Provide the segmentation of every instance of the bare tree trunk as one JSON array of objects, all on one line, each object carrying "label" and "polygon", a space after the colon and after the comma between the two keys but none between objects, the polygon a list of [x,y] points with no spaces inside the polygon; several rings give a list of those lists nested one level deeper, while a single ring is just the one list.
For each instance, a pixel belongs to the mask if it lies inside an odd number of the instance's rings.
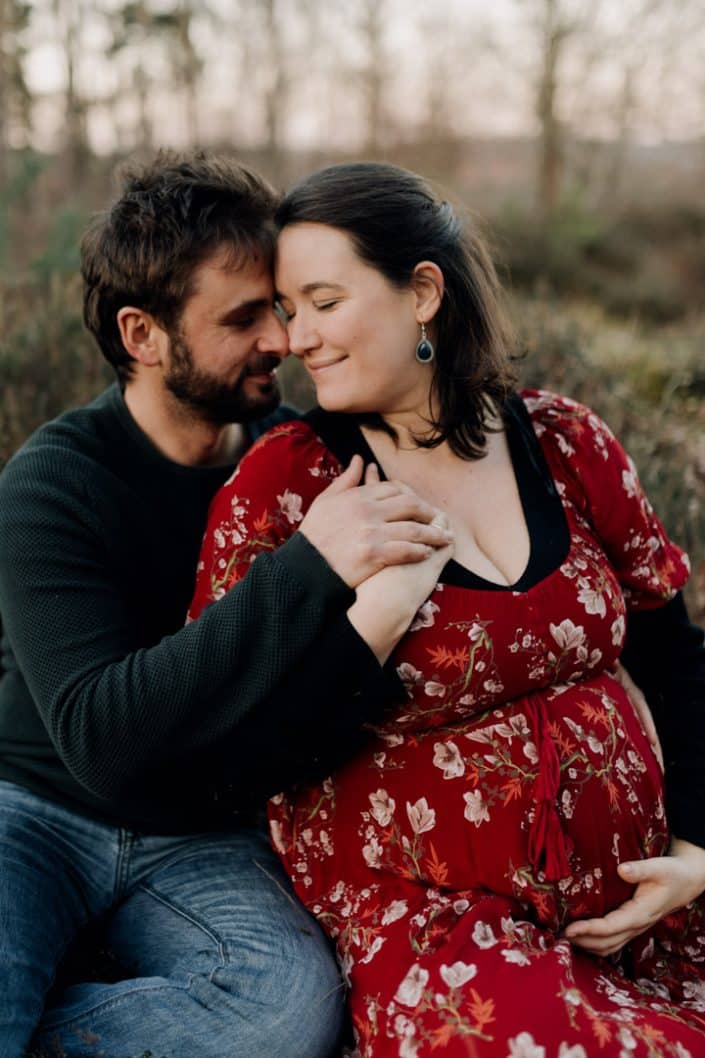
[{"label": "bare tree trunk", "polygon": [[564,161],[564,149],[562,131],[557,113],[558,81],[558,68],[562,44],[567,34],[566,28],[560,24],[558,8],[559,0],[544,0],[542,35],[542,67],[539,81],[537,101],[537,114],[540,124],[538,171],[538,205],[543,216],[547,218],[553,214],[560,201]]},{"label": "bare tree trunk", "polygon": [[194,13],[194,5],[187,0],[181,0],[177,15],[177,42],[180,53],[181,65],[180,73],[185,95],[186,117],[189,144],[193,146],[198,144],[200,137],[200,128],[198,108],[198,85],[200,70],[200,61],[191,37],[191,25]]},{"label": "bare tree trunk", "polygon": [[372,157],[381,151],[383,142],[384,122],[383,94],[384,86],[384,55],[383,42],[384,4],[383,0],[364,0],[362,29],[368,60],[364,75],[363,88],[365,101],[366,149]]},{"label": "bare tree trunk", "polygon": [[8,174],[9,133],[8,124],[8,113],[10,101],[10,79],[8,50],[10,31],[10,8],[12,0],[0,0],[0,190],[4,187]]},{"label": "bare tree trunk", "polygon": [[281,140],[288,87],[288,80],[285,65],[285,55],[280,21],[277,16],[277,0],[262,0],[265,20],[265,39],[270,68],[273,72],[271,81],[266,91],[265,100],[265,114],[267,145],[267,150],[273,169],[278,172],[281,163],[282,147]]},{"label": "bare tree trunk", "polygon": [[80,180],[81,172],[88,153],[85,116],[85,103],[79,96],[76,80],[80,42],[79,37],[83,8],[83,0],[54,0],[54,12],[63,44],[66,80],[65,89],[65,140],[64,144],[69,177],[74,183]]}]

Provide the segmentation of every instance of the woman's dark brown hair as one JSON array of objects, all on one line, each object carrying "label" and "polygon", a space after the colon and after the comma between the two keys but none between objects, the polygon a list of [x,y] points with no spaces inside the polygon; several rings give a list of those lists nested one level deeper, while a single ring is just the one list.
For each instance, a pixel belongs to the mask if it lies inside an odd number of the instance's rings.
[{"label": "woman's dark brown hair", "polygon": [[[432,390],[438,412],[429,419],[430,435],[417,439],[420,445],[431,448],[447,440],[454,452],[467,459],[484,455],[488,424],[502,406],[515,381],[508,362],[511,351],[510,329],[500,306],[500,287],[488,250],[471,224],[463,226],[451,204],[439,200],[420,176],[389,164],[365,162],[329,166],[306,178],[285,195],[274,217],[279,230],[296,223],[310,222],[328,225],[348,233],[359,257],[400,288],[408,288],[415,266],[424,259],[436,263],[444,275],[445,291],[436,319],[436,356],[433,366]],[[366,416],[365,423],[391,431],[379,416]]]}]

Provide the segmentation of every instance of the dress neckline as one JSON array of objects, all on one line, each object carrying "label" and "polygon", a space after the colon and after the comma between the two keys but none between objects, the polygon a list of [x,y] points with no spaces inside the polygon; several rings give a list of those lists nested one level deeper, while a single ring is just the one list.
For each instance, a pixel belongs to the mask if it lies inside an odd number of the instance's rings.
[{"label": "dress neckline", "polygon": [[[570,550],[570,530],[562,503],[524,401],[518,393],[512,393],[507,399],[502,411],[510,455],[530,541],[529,559],[521,576],[513,584],[503,584],[487,579],[452,559],[444,567],[440,579],[443,584],[479,591],[525,593],[556,571],[564,561]],[[387,477],[365,438],[355,416],[314,408],[304,419],[345,466],[355,454],[360,454],[366,462],[376,462],[382,479]]]}]

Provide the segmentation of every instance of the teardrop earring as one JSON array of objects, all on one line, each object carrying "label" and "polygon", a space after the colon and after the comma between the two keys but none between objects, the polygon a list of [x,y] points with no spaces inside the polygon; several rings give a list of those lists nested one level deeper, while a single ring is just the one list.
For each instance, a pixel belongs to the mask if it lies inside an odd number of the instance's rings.
[{"label": "teardrop earring", "polygon": [[435,350],[433,345],[427,336],[425,324],[421,321],[421,337],[416,347],[415,354],[417,361],[423,364],[427,364],[432,362],[435,356]]}]

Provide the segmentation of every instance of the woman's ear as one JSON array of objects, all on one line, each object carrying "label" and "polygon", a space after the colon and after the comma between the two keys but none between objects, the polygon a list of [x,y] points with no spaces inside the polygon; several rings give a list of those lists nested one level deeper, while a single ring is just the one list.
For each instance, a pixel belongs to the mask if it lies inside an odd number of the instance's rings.
[{"label": "woman's ear", "polygon": [[431,322],[438,311],[442,301],[445,285],[442,270],[432,261],[422,261],[415,266],[411,282],[411,286],[415,293],[417,322],[427,324]]},{"label": "woman's ear", "polygon": [[155,366],[161,362],[164,350],[168,347],[168,337],[162,327],[157,323],[152,315],[141,309],[130,306],[124,306],[117,312],[117,321],[123,345],[128,353],[139,363],[149,367]]}]

